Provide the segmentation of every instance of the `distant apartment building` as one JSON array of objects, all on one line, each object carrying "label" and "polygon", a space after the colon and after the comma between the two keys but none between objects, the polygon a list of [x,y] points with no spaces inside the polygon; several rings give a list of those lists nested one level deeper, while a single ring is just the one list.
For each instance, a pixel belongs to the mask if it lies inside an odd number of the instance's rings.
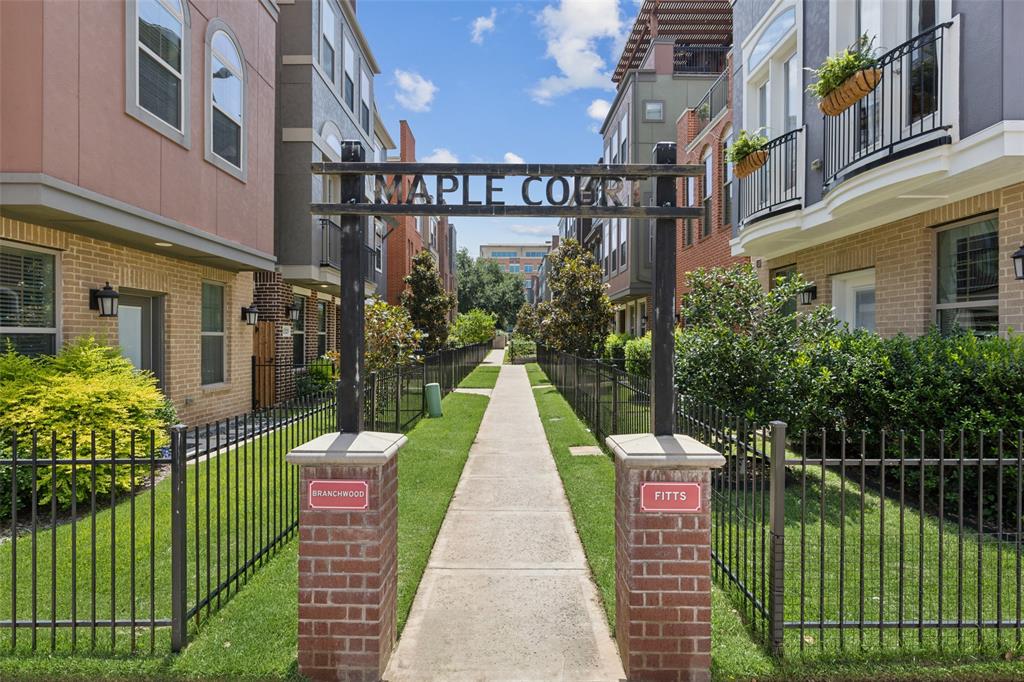
[{"label": "distant apartment building", "polygon": [[[348,0],[310,0],[281,4],[276,59],[281,88],[277,100],[277,125],[276,182],[274,186],[276,267],[257,275],[257,305],[261,311],[254,356],[256,404],[262,406],[294,397],[296,373],[337,345],[340,284],[340,227],[336,216],[310,216],[310,203],[329,203],[340,199],[340,177],[312,175],[311,162],[341,161],[342,141],[354,140],[362,144],[366,160],[383,160],[394,145],[376,110],[372,80],[380,71],[355,15],[355,3]],[[363,275],[368,296],[382,288],[386,277],[387,250],[384,242],[385,224],[378,218],[364,219],[366,237]]]},{"label": "distant apartment building", "polygon": [[730,245],[734,220],[732,208],[736,185],[733,164],[726,162],[726,151],[734,137],[731,103],[731,56],[728,56],[722,74],[713,82],[705,95],[695,106],[684,111],[677,120],[677,163],[703,166],[702,176],[686,178],[679,183],[677,205],[698,207],[703,210],[701,219],[677,221],[677,293],[687,292],[686,274],[696,269],[750,262],[746,256],[732,254]]},{"label": "distant apartment building", "polygon": [[[400,304],[402,292],[406,289],[405,278],[411,273],[413,257],[423,249],[429,249],[438,265],[438,270],[446,290],[450,293],[456,293],[455,260],[454,255],[457,249],[455,226],[449,223],[446,217],[428,216],[394,216],[382,221],[388,247],[386,288],[380,292],[382,298],[394,305]],[[399,126],[399,156],[391,159],[406,163],[416,163],[416,139],[407,121],[401,120]],[[402,179],[402,194],[406,195],[410,190],[413,175],[406,174]]]},{"label": "distant apartment building", "polygon": [[[676,113],[696,107],[725,68],[732,37],[730,0],[709,0],[699,3],[670,3],[644,0],[613,74],[617,92],[600,130],[603,140],[602,163],[650,163],[654,147],[658,142],[677,140]],[[593,221],[586,242],[601,263],[609,295],[615,307],[614,331],[639,334],[644,327],[652,281],[652,231],[650,221],[641,219],[604,219]],[[628,182],[618,197],[626,204],[647,206],[653,199],[653,184],[648,180]]]},{"label": "distant apartment building", "polygon": [[[88,335],[117,346],[139,368],[153,372],[183,421],[194,423],[248,411],[251,400],[251,372],[254,332],[242,310],[254,302],[253,272],[274,269],[275,49],[279,9],[276,2],[212,3],[195,0],[130,0],[123,2],[37,0],[0,3],[0,344],[30,354],[53,354],[66,342]],[[118,298],[116,317],[100,307],[98,295]]]},{"label": "distant apartment building", "polygon": [[[551,248],[547,255],[543,258],[539,266],[536,287],[536,293],[534,303],[547,302],[552,301],[552,293],[549,284],[549,278],[551,266],[551,257],[559,248],[565,232],[574,232],[577,225],[573,219],[562,219],[559,223],[559,234],[553,235],[551,241]],[[569,238],[577,239],[575,234]]]},{"label": "distant apartment building", "polygon": [[[736,0],[732,109],[736,128],[765,129],[769,138],[767,164],[736,184],[732,254],[751,256],[768,287],[778,277],[797,271],[812,283],[805,297],[811,305],[831,304],[839,321],[886,335],[923,333],[936,324],[943,332],[958,326],[989,334],[1024,329],[1024,282],[1014,278],[1012,255],[1024,241],[1024,88],[1020,88],[1024,46],[1011,27],[1024,25],[1024,4],[1013,0],[970,2],[959,0],[860,0],[856,2]],[[806,88],[814,77],[806,70],[855,42],[864,33],[879,47],[880,83],[871,93],[837,116],[824,116]]]},{"label": "distant apartment building", "polygon": [[507,272],[518,275],[523,281],[524,296],[527,302],[533,304],[539,300],[537,294],[539,269],[542,261],[551,249],[551,242],[536,244],[485,244],[480,246],[479,258],[496,262]]}]

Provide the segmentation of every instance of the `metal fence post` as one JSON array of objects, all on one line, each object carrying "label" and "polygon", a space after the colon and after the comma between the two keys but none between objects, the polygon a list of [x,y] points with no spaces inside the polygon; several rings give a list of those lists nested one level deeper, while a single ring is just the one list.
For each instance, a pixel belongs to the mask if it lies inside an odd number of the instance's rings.
[{"label": "metal fence post", "polygon": [[598,361],[595,365],[594,381],[595,395],[595,409],[594,432],[595,436],[600,440],[601,432],[601,384],[602,364]]},{"label": "metal fence post", "polygon": [[785,527],[786,423],[781,421],[773,421],[770,425],[771,429],[770,472],[770,535],[771,539],[769,563],[769,635],[771,651],[777,655],[782,655],[784,634],[784,589],[785,555],[784,537]]},{"label": "metal fence post", "polygon": [[619,421],[619,379],[615,370],[610,371],[611,379],[611,387],[612,391],[611,402],[612,407],[611,422],[611,429],[610,433],[613,435],[619,433],[619,429],[618,425]]},{"label": "metal fence post", "polygon": [[371,430],[377,430],[378,400],[378,375],[377,371],[370,372],[370,398],[371,414],[370,418],[371,426],[370,425]]},{"label": "metal fence post", "polygon": [[187,621],[186,617],[187,605],[186,583],[187,573],[187,524],[186,511],[187,507],[186,484],[186,439],[187,427],[180,424],[171,428],[171,503],[172,509],[171,528],[171,647],[174,652],[182,651],[187,642]]},{"label": "metal fence post", "polygon": [[401,411],[402,389],[402,374],[401,367],[400,365],[395,368],[396,391],[395,389],[395,433],[401,433]]}]

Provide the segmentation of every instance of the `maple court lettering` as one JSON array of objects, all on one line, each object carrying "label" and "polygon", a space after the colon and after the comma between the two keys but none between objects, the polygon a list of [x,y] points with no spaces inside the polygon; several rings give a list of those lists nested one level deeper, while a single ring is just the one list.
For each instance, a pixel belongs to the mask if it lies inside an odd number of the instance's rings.
[{"label": "maple court lettering", "polygon": [[[428,182],[423,174],[413,174],[411,182],[405,183],[402,175],[387,176],[378,174],[374,176],[373,202],[377,204],[431,204],[446,205],[460,202],[464,206],[504,206],[515,189],[506,185],[507,175],[465,175],[441,174],[433,176],[433,182]],[[554,175],[549,177],[531,175],[523,177],[517,192],[523,206],[567,206],[622,206],[623,178]],[[482,177],[482,188],[471,189],[470,177]]]}]

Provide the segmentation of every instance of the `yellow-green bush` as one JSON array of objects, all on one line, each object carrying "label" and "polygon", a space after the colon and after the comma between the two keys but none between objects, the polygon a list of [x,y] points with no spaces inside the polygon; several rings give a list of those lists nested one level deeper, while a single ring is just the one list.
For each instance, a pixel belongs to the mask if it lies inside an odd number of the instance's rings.
[{"label": "yellow-green bush", "polygon": [[[167,426],[175,420],[174,411],[158,388],[155,378],[149,372],[140,372],[114,348],[101,345],[90,337],[68,344],[57,356],[27,358],[9,349],[0,356],[0,457],[9,458],[16,438],[19,458],[31,458],[33,433],[38,443],[37,457],[49,457],[53,443],[57,459],[71,459],[75,450],[79,459],[91,456],[93,433],[97,458],[125,457],[131,454],[132,432],[136,433],[136,454],[147,455],[152,437],[157,448],[165,446],[169,440]],[[53,467],[38,467],[38,504],[48,504],[54,494],[62,507],[70,505],[72,493],[70,464]],[[131,490],[134,486],[128,466],[96,468],[95,487],[97,493]],[[0,467],[0,519],[10,514],[11,502],[10,467]],[[76,489],[79,500],[85,500],[93,490],[92,467],[75,467]],[[29,467],[19,467],[18,493],[13,503],[23,506],[31,494],[31,473]],[[73,433],[77,439],[77,447],[73,449]]]}]

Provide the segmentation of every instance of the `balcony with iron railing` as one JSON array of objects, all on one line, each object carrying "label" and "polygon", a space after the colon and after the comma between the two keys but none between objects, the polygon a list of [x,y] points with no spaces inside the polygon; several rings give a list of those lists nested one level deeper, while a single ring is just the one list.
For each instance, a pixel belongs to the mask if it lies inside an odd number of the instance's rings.
[{"label": "balcony with iron railing", "polygon": [[767,160],[762,166],[746,177],[739,179],[739,219],[743,226],[761,219],[802,207],[803,163],[803,128],[793,130],[771,140],[763,149],[767,154]]},{"label": "balcony with iron railing", "polygon": [[696,46],[678,43],[673,47],[673,74],[692,74],[715,75],[722,73],[725,69],[727,56],[731,48],[727,46]]},{"label": "balcony with iron railing", "polygon": [[825,117],[823,167],[825,188],[829,189],[847,178],[893,160],[930,148],[952,142],[950,106],[944,104],[948,88],[957,86],[950,76],[950,56],[945,52],[957,49],[950,36],[952,21],[936,26],[914,37],[882,55],[877,66],[882,75],[878,85],[858,102],[838,115]]},{"label": "balcony with iron railing", "polygon": [[[334,268],[340,270],[341,266],[340,261],[341,253],[340,249],[341,227],[331,219],[321,217],[320,221],[321,233],[321,247],[320,266]],[[379,279],[382,268],[382,251],[369,245],[364,245],[363,268],[363,277],[366,282],[380,284]]]},{"label": "balcony with iron railing", "polygon": [[714,119],[728,107],[728,93],[730,85],[728,70],[723,70],[721,74],[714,82],[695,108],[697,120],[697,131],[693,139],[697,139]]}]

